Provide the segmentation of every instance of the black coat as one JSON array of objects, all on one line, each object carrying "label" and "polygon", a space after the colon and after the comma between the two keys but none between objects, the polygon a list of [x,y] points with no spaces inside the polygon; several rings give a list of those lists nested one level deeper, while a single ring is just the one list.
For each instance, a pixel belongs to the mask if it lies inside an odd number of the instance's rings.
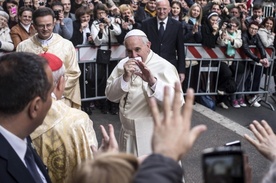
[{"label": "black coat", "polygon": [[[242,47],[241,47],[246,55],[250,58],[256,62],[259,62],[260,60],[261,59],[266,58],[266,54],[265,49],[258,34],[254,35],[256,36],[252,36],[247,32],[249,31],[244,31],[242,35],[242,43],[243,41]],[[260,58],[254,53],[250,50],[249,46],[253,46],[251,45],[255,45],[257,48],[261,56],[261,58]]]},{"label": "black coat", "polygon": [[198,32],[194,34],[192,34],[192,30],[194,25],[192,21],[190,20],[189,19],[187,24],[186,21],[184,21],[182,22],[183,28],[183,35],[184,43],[201,43],[202,41],[201,26],[198,27]]},{"label": "black coat", "polygon": [[142,23],[142,30],[144,31],[148,38],[151,43],[151,49],[160,56],[167,60],[168,61],[173,65],[175,66],[178,71],[178,73],[185,73],[185,54],[184,50],[183,33],[182,25],[180,22],[168,17],[168,19],[164,34],[162,39],[159,39],[157,22],[157,18],[155,17],[147,20]]},{"label": "black coat", "polygon": [[[32,176],[22,161],[9,143],[1,133],[0,134],[0,147],[1,145],[0,152],[0,182],[7,183],[35,183],[35,182]],[[38,167],[46,179],[48,183],[50,183],[51,182],[47,172],[45,166],[40,158],[33,148],[29,148],[33,151],[34,158]],[[30,143],[28,140],[28,144],[30,145]]]},{"label": "black coat", "polygon": [[213,29],[209,23],[208,21],[206,24],[202,25],[201,31],[202,37],[202,45],[210,48],[215,48],[218,36],[219,36],[219,35],[218,31],[217,34],[214,35],[212,32],[213,32]]},{"label": "black coat", "polygon": [[[79,31],[81,26],[81,24],[79,20],[75,20],[74,22],[73,20],[73,34],[70,40],[73,44],[75,46],[79,45],[83,43],[83,33]],[[91,20],[89,23],[89,30],[91,26],[93,21]]]},{"label": "black coat", "polygon": [[172,159],[158,154],[152,154],[143,161],[138,170],[134,179],[133,183],[162,183],[182,183],[182,170],[178,163]]}]

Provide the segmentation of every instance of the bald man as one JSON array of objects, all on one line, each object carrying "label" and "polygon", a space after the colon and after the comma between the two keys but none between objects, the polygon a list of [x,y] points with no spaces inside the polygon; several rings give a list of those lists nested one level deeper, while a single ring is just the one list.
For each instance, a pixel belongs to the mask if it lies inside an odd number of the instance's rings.
[{"label": "bald man", "polygon": [[[175,20],[168,16],[171,9],[170,5],[168,0],[156,0],[156,17],[154,17],[144,21],[142,24],[142,29],[145,33],[152,44],[151,49],[156,53],[163,58],[167,60],[173,65],[175,66],[179,74],[180,81],[183,82],[185,78],[185,55],[184,50],[183,33],[182,24],[178,21]],[[160,30],[163,29],[163,31]]]}]

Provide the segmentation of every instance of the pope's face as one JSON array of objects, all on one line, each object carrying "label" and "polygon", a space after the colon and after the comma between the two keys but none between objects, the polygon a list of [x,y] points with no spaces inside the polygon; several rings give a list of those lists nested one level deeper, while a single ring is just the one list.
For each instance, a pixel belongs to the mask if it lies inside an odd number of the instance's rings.
[{"label": "pope's face", "polygon": [[143,62],[145,62],[147,58],[150,51],[150,47],[151,43],[148,41],[149,42],[144,42],[141,37],[135,36],[130,36],[132,37],[128,37],[125,41],[125,45],[127,53],[129,58],[141,57]]},{"label": "pope's face", "polygon": [[37,17],[34,23],[34,25],[37,31],[38,35],[39,38],[44,40],[49,38],[52,34],[54,26],[54,21],[52,16],[51,15],[47,15],[42,17]]}]

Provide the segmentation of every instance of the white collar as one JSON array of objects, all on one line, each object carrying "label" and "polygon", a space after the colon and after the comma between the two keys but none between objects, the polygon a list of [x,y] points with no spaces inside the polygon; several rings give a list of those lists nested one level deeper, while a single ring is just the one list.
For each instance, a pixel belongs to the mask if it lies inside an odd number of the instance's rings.
[{"label": "white collar", "polygon": [[0,132],[12,147],[16,153],[25,165],[26,166],[24,158],[26,153],[27,147],[27,142],[26,138],[23,140],[7,130],[3,127],[0,124]]},{"label": "white collar", "polygon": [[158,26],[160,22],[164,22],[164,26],[166,27],[168,19],[168,17],[162,21],[158,19],[158,18],[157,16],[157,20]]},{"label": "white collar", "polygon": [[53,32],[50,37],[48,39],[44,40],[40,39],[37,34],[36,37],[38,41],[39,41],[42,46],[49,46],[49,45],[52,41],[53,36]]},{"label": "white collar", "polygon": [[29,34],[29,31],[31,24],[30,24],[26,26],[21,23],[20,24]]}]

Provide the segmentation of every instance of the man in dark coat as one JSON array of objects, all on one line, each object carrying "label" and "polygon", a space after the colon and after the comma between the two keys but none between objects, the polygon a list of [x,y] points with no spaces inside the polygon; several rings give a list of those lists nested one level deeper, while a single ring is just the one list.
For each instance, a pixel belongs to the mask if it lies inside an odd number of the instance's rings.
[{"label": "man in dark coat", "polygon": [[153,18],[148,19],[142,23],[142,29],[145,33],[149,39],[151,43],[151,47],[153,51],[170,62],[170,63],[174,65],[178,71],[181,83],[183,82],[185,77],[185,58],[183,38],[183,31],[182,26],[180,22],[175,20],[168,16],[171,9],[170,5],[168,0],[158,0],[156,3],[156,10],[157,16]]}]

